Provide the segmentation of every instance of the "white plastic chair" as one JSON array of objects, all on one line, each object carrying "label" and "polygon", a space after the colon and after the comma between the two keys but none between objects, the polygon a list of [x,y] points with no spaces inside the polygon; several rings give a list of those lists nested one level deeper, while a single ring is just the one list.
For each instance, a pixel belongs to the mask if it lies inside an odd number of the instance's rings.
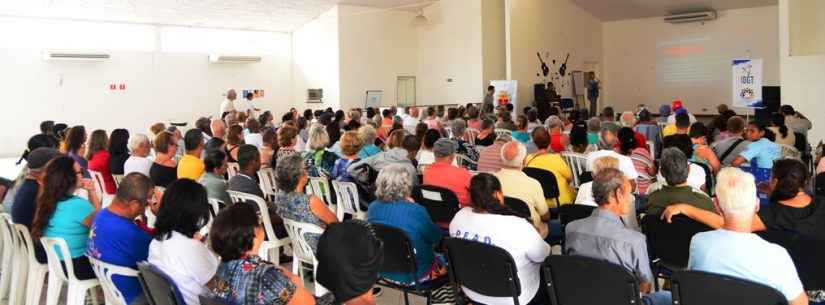
[{"label": "white plastic chair", "polygon": [[264,199],[274,200],[276,185],[274,169],[270,168],[265,168],[258,171],[257,173],[259,180],[259,185],[262,191],[267,198]]},{"label": "white plastic chair", "polygon": [[445,136],[449,139],[450,139],[454,137],[453,131],[451,127],[450,126],[446,126],[445,128],[444,126]]},{"label": "white plastic chair", "polygon": [[455,157],[456,162],[458,167],[468,168],[468,165],[472,164],[477,166],[478,163],[474,161],[468,157],[462,154],[456,154]]},{"label": "white plastic chair", "polygon": [[127,305],[125,298],[113,282],[112,277],[113,275],[138,278],[138,271],[130,268],[109,264],[88,256],[87,256],[100,283],[105,296],[106,305]]},{"label": "white plastic chair", "polygon": [[112,175],[115,183],[117,188],[120,184],[124,177],[124,175]]},{"label": "white plastic chair", "polygon": [[801,154],[798,149],[792,146],[783,144],[779,144],[779,145],[781,149],[781,157],[783,158],[787,158],[801,160]]},{"label": "white plastic chair", "polygon": [[587,158],[585,155],[571,152],[562,152],[562,156],[570,167],[572,171],[573,175],[573,185],[576,189],[581,185],[580,176],[587,171]]},{"label": "white plastic chair", "polygon": [[14,227],[18,235],[22,257],[20,257],[27,261],[28,270],[25,285],[25,305],[39,305],[45,277],[48,271],[48,267],[47,264],[42,264],[36,261],[33,243],[30,233],[26,226],[19,224],[15,224]]},{"label": "white plastic chair", "polygon": [[332,201],[331,194],[332,190],[330,187],[328,179],[323,177],[309,177],[309,184],[312,190],[312,193],[321,198],[328,206],[335,205]]},{"label": "white plastic chair", "polygon": [[224,203],[220,200],[213,198],[209,198],[208,201],[212,210],[213,214],[213,218],[217,216],[221,208],[221,206],[225,206],[225,203]]},{"label": "white plastic chair", "polygon": [[[41,242],[47,255],[49,275],[46,305],[57,305],[63,283],[68,283],[66,305],[84,305],[85,298],[87,291],[91,292],[93,303],[98,305],[97,291],[93,287],[100,286],[100,282],[96,279],[81,280],[77,279],[74,272],[74,268],[68,247],[64,239],[58,238],[42,237]],[[65,259],[61,261],[58,255],[58,250]],[[65,264],[66,272],[64,272],[61,262]]]},{"label": "white plastic chair", "polygon": [[[258,207],[260,217],[263,223],[266,235],[266,239],[259,248],[258,255],[262,258],[271,262],[277,265],[280,265],[280,259],[279,252],[280,248],[290,245],[291,241],[289,237],[280,239],[275,235],[271,220],[269,216],[269,210],[267,205],[263,198],[253,195],[235,191],[228,191],[229,194],[234,203],[249,201],[253,201]],[[274,255],[270,255],[270,250],[275,250]]]},{"label": "white plastic chair", "polygon": [[105,189],[105,181],[102,173],[91,170],[87,170],[89,172],[97,193],[101,201],[102,208],[106,207],[110,204],[114,197],[114,195],[108,194]]},{"label": "white plastic chair", "polygon": [[656,160],[656,150],[655,142],[651,140],[646,141],[646,142],[649,148],[650,155],[653,160]]},{"label": "white plastic chair", "polygon": [[14,239],[9,224],[11,222],[9,214],[4,213],[0,215],[0,233],[2,237],[3,246],[2,251],[2,273],[0,273],[0,299],[5,299],[9,295],[13,271],[13,264],[14,262],[13,257],[17,255],[14,245]]},{"label": "white plastic chair", "polygon": [[339,221],[343,221],[345,213],[352,215],[357,219],[366,220],[367,216],[365,211],[361,211],[357,186],[352,182],[333,181],[332,183],[338,200],[338,207],[336,211],[337,217]]},{"label": "white plastic chair", "polygon": [[465,132],[465,133],[467,136],[467,143],[468,141],[471,145],[475,146],[475,141],[477,137],[480,133],[480,131],[476,129],[471,128],[467,128]]},{"label": "white plastic chair", "polygon": [[[157,219],[157,215],[156,215],[152,212],[150,208],[146,207],[144,214],[146,221],[146,225],[151,228],[154,228],[155,223]],[[155,191],[159,193],[160,193],[160,197],[158,199],[160,201],[165,191],[165,187],[155,186]]]},{"label": "white plastic chair", "polygon": [[240,172],[240,167],[238,163],[234,162],[228,162],[227,165],[228,165],[227,170],[228,178],[230,179],[235,176]]},{"label": "white plastic chair", "polygon": [[[284,225],[293,243],[293,255],[294,260],[292,264],[292,272],[299,275],[303,281],[305,278],[302,266],[304,263],[313,265],[313,279],[318,279],[315,275],[317,271],[318,263],[312,248],[309,244],[305,235],[314,233],[319,235],[323,234],[324,229],[318,226],[313,224],[284,219]],[[315,280],[315,295],[321,297],[328,291]]]},{"label": "white plastic chair", "polygon": [[26,300],[25,298],[26,286],[28,274],[28,265],[29,263],[25,245],[16,227],[20,225],[14,225],[7,221],[9,219],[2,219],[3,226],[8,226],[12,236],[14,251],[12,259],[12,268],[11,283],[9,293],[8,305],[24,305]]},{"label": "white plastic chair", "polygon": [[512,132],[509,130],[508,129],[496,128],[495,131],[497,138],[502,136],[503,135],[512,136]]}]

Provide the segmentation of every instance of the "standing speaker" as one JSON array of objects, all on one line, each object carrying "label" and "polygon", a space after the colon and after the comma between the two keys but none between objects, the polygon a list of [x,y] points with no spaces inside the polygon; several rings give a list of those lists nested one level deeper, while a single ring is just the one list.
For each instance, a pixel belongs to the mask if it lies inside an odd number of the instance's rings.
[{"label": "standing speaker", "polygon": [[766,124],[770,124],[771,115],[779,111],[781,103],[781,91],[779,86],[762,86],[762,95],[764,107],[763,109],[755,109],[755,119],[759,122]]}]

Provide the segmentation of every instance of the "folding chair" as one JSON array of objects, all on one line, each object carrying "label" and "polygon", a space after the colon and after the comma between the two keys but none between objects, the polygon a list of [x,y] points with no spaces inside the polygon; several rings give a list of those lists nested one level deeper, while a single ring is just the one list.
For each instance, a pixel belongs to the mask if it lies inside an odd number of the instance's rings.
[{"label": "folding chair", "polygon": [[[491,297],[512,297],[514,305],[519,305],[519,297],[522,293],[516,265],[511,255],[505,250],[496,246],[470,240],[455,238],[447,238],[444,242],[449,263],[449,275],[456,296],[460,296],[459,287],[463,287],[477,293]],[[476,303],[470,299],[466,301]]]},{"label": "folding chair", "polygon": [[762,284],[730,276],[699,271],[679,271],[674,274],[671,280],[671,290],[674,304],[685,305],[722,305],[737,304],[760,305],[771,305],[788,304],[787,300],[780,292],[773,288]]},{"label": "folding chair", "polygon": [[448,226],[451,220],[460,209],[458,199],[455,193],[448,189],[431,185],[421,185],[415,187],[412,192],[412,198],[419,204],[425,207],[433,222],[443,227]]},{"label": "folding chair", "polygon": [[797,273],[805,289],[809,291],[825,290],[825,271],[825,263],[822,259],[825,255],[825,241],[809,236],[802,235],[791,231],[769,230],[755,233],[766,241],[777,244],[785,248],[788,252],[797,270]]},{"label": "folding chair", "polygon": [[382,241],[383,262],[378,271],[382,273],[389,273],[410,274],[414,280],[411,286],[400,285],[383,278],[379,278],[378,285],[402,291],[404,297],[405,305],[409,305],[409,301],[408,294],[413,294],[427,298],[427,305],[431,305],[432,292],[447,282],[447,277],[443,277],[427,282],[419,282],[417,274],[418,274],[414,248],[408,236],[402,230],[381,224],[371,223],[378,239]]},{"label": "folding chair", "polygon": [[556,206],[557,208],[561,205],[559,201],[560,192],[558,184],[556,177],[552,172],[542,169],[530,167],[525,167],[522,171],[528,176],[538,181],[541,185],[545,199],[554,199],[556,202]]},{"label": "folding chair", "polygon": [[573,180],[572,182],[574,187],[578,188],[581,184],[587,182],[582,180],[581,175],[587,171],[587,159],[585,155],[566,151],[567,152],[562,152],[562,156],[565,160],[572,170],[573,174]]},{"label": "folding chair", "polygon": [[171,278],[158,268],[146,262],[138,262],[138,279],[149,305],[185,305],[183,296],[177,286]]},{"label": "folding chair", "polygon": [[685,269],[688,263],[690,243],[694,235],[701,232],[712,230],[710,227],[682,215],[678,215],[672,218],[672,222],[668,223],[664,220],[660,219],[659,215],[647,215],[642,220],[642,230],[646,236],[647,246],[650,258],[653,262],[654,284],[657,291],[659,287],[658,279],[662,278],[669,279],[674,271]]},{"label": "folding chair", "polygon": [[559,218],[561,226],[561,238],[560,243],[562,250],[566,253],[565,245],[566,241],[566,226],[573,221],[589,217],[593,211],[596,207],[586,205],[574,204],[570,204],[568,205],[564,205],[559,208]]},{"label": "folding chair", "polygon": [[[546,289],[552,305],[577,304],[618,304],[637,305],[641,304],[639,283],[637,278],[629,271],[621,266],[600,259],[578,256],[560,256],[552,255],[546,260],[542,268],[546,281]],[[598,287],[597,291],[592,287]]]},{"label": "folding chair", "polygon": [[511,197],[505,197],[504,200],[505,205],[507,206],[514,212],[519,216],[525,218],[530,219],[532,214],[530,209],[528,205],[523,201],[517,198]]}]

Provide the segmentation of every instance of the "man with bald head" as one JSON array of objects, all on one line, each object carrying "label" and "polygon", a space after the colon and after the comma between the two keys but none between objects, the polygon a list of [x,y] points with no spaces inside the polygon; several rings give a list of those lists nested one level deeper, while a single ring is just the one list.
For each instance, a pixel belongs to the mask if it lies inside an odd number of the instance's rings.
[{"label": "man with bald head", "polygon": [[233,89],[229,89],[226,94],[226,98],[224,100],[221,104],[220,111],[218,114],[218,117],[223,118],[224,114],[227,113],[236,111],[236,109],[234,103],[237,97],[237,92]]},{"label": "man with bald head", "polygon": [[525,158],[527,154],[526,147],[518,141],[509,141],[501,147],[500,153],[500,157],[503,167],[495,175],[501,183],[503,193],[505,197],[510,197],[518,199],[526,203],[530,211],[530,218],[532,223],[542,237],[545,238],[549,235],[549,229],[546,222],[550,217],[549,208],[545,200],[543,190],[540,183],[536,180],[526,175],[522,170]]},{"label": "man with bald head", "polygon": [[216,118],[211,120],[210,127],[212,133],[212,137],[223,139],[225,138],[226,132],[226,126],[223,120],[219,119],[220,118]]}]

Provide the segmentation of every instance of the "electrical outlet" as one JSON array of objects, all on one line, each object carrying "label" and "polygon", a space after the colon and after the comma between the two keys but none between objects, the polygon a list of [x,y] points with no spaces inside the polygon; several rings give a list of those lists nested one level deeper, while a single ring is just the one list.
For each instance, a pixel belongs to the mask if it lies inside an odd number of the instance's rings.
[{"label": "electrical outlet", "polygon": [[447,77],[446,82],[451,83],[455,80],[452,78],[448,78]]}]

